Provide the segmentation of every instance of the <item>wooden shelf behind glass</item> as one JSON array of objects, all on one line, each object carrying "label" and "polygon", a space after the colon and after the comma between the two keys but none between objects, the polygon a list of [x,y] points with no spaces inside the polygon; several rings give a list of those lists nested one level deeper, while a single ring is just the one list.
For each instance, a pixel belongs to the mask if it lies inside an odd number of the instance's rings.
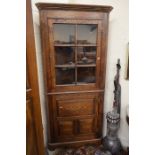
[{"label": "wooden shelf behind glass", "polygon": [[72,64],[74,65],[55,65],[56,68],[67,68],[80,67],[96,67],[96,64],[82,64],[78,65]]},{"label": "wooden shelf behind glass", "polygon": [[81,46],[86,47],[90,47],[88,46],[92,47],[96,47],[98,45],[96,44],[54,44],[54,46],[58,47],[56,46],[64,47],[68,47],[72,46],[83,47]]}]

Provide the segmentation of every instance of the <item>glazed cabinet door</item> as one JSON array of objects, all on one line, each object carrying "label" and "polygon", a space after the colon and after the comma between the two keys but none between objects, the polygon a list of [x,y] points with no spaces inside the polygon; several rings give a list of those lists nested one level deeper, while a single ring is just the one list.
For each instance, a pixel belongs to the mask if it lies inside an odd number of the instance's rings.
[{"label": "glazed cabinet door", "polygon": [[49,39],[50,53],[50,68],[52,76],[51,83],[51,87],[49,86],[53,90],[59,91],[68,90],[91,89],[89,88],[94,89],[98,88],[99,84],[100,64],[100,53],[101,31],[101,20],[72,20],[52,19],[48,19]]}]

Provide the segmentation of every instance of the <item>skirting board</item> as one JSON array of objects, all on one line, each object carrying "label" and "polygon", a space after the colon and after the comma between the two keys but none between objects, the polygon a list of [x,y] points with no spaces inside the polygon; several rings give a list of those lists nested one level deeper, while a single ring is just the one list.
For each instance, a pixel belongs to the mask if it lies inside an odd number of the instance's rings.
[{"label": "skirting board", "polygon": [[50,143],[48,144],[48,148],[49,150],[53,150],[59,147],[66,147],[64,146],[71,147],[79,147],[86,144],[87,146],[87,144],[91,144],[100,145],[102,140],[102,138],[97,138],[99,139],[86,140],[78,141],[70,142],[66,142],[54,143]]}]

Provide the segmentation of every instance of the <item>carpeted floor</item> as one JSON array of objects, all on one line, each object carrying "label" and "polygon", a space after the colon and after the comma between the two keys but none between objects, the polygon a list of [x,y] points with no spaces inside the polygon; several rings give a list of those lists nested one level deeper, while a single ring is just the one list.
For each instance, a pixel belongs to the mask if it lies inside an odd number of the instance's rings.
[{"label": "carpeted floor", "polygon": [[95,147],[91,146],[84,146],[82,147],[81,147],[77,149],[66,148],[62,149],[64,148],[60,149],[56,149],[55,151],[55,154],[53,155],[94,155],[95,149]]},{"label": "carpeted floor", "polygon": [[[113,155],[108,151],[104,151],[104,150],[103,146],[95,147],[96,146],[92,146],[88,145],[90,146],[83,146],[79,148],[75,149],[71,148],[63,148],[59,149],[61,148],[55,150],[53,155]],[[126,150],[127,151],[123,150],[121,152],[116,155],[129,155],[129,152]]]},{"label": "carpeted floor", "polygon": [[100,150],[101,146],[100,147],[90,146],[83,146],[77,149],[66,148],[56,149],[54,155],[111,155],[111,153],[109,152],[104,153],[103,151],[102,153],[98,150]]}]

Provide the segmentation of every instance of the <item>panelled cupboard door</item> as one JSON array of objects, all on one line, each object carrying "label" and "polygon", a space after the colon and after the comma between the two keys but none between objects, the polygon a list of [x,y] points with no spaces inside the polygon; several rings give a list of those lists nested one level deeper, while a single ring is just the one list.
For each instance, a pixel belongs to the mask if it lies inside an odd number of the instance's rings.
[{"label": "panelled cupboard door", "polygon": [[92,138],[100,137],[101,135],[99,127],[102,123],[99,119],[103,113],[98,110],[103,108],[100,99],[103,94],[99,95],[98,93],[91,94],[93,93],[84,93],[82,94],[71,94],[73,95],[67,94],[53,95],[49,97],[49,112],[50,120],[54,120],[56,121],[51,121],[50,125],[51,129],[53,129],[55,134],[52,134],[51,137],[55,142],[62,141],[69,141],[80,140],[84,139],[87,140]]},{"label": "panelled cupboard door", "polygon": [[52,90],[60,91],[65,90],[80,90],[82,85],[86,89],[95,89],[99,88],[100,60],[101,26],[101,21],[97,20],[77,20],[72,19],[72,20],[66,19],[68,20],[58,19],[48,19],[49,42],[50,60],[50,67],[52,80],[51,85],[52,86],[48,85],[49,88],[52,88]]},{"label": "panelled cupboard door", "polygon": [[37,71],[36,56],[35,47],[34,34],[32,16],[31,2],[30,0],[26,0],[26,29],[27,27],[26,36],[26,155],[45,155],[44,147],[43,134],[43,130],[41,114],[40,103],[39,95],[38,80]]}]

